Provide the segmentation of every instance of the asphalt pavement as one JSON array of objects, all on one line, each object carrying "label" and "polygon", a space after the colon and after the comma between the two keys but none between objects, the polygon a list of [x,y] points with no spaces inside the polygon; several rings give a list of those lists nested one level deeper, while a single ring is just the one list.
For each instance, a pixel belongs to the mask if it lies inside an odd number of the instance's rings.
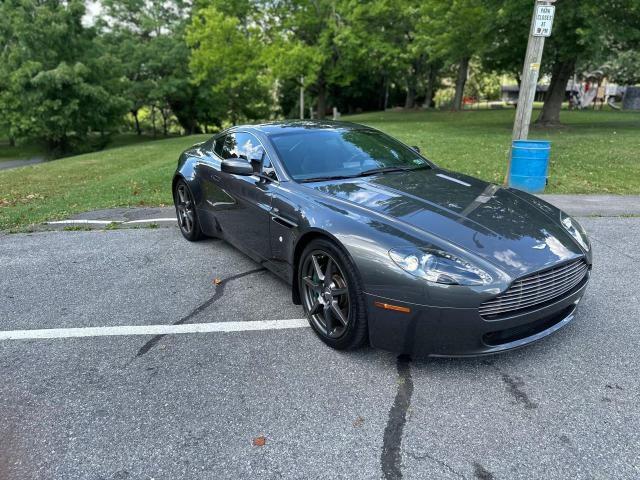
[{"label": "asphalt pavement", "polygon": [[[593,242],[595,263],[591,282],[574,322],[547,339],[524,349],[491,357],[413,361],[368,348],[348,353],[331,351],[306,328],[165,335],[137,335],[0,341],[0,479],[99,479],[392,478],[421,479],[640,478],[640,291],[637,280],[640,267],[640,218],[581,218]],[[0,331],[160,325],[301,319],[302,309],[291,303],[289,286],[222,241],[186,242],[174,225],[154,228],[0,234]]]},{"label": "asphalt pavement", "polygon": [[41,163],[45,161],[45,159],[40,157],[35,157],[30,159],[10,160],[6,160],[0,161],[0,170],[7,169],[17,168],[36,164]]}]

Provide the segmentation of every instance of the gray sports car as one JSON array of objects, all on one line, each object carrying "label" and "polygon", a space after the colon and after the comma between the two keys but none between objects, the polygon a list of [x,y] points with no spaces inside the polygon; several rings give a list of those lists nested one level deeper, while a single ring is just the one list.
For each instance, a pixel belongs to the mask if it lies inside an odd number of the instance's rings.
[{"label": "gray sports car", "polygon": [[571,321],[589,279],[593,256],[588,239],[579,223],[558,209],[532,195],[439,168],[413,148],[409,147],[377,130],[356,124],[321,121],[288,121],[230,128],[185,151],[180,157],[172,186],[180,230],[189,241],[212,235],[226,240],[292,285],[292,301],[303,306],[312,328],[325,343],[337,349],[352,349],[368,342],[373,346],[415,356],[439,355],[450,356],[487,354],[520,347],[547,336]]}]

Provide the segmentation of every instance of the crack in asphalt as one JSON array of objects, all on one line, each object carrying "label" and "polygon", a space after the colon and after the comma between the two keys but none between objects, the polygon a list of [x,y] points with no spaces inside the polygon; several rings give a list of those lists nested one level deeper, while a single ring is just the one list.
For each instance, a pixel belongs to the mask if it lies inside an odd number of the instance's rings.
[{"label": "crack in asphalt", "polygon": [[461,479],[466,480],[467,477],[463,474],[459,472],[452,467],[444,461],[437,458],[436,457],[425,452],[419,454],[411,452],[407,452],[407,455],[417,460],[423,460],[427,459],[432,461],[436,463],[454,475]]},{"label": "crack in asphalt", "polygon": [[486,365],[494,369],[500,376],[506,387],[507,392],[512,396],[516,404],[522,404],[527,409],[538,409],[538,403],[532,401],[527,392],[523,388],[526,384],[522,377],[517,376],[504,371],[491,360],[482,360],[482,364]]},{"label": "crack in asphalt", "polygon": [[477,462],[474,462],[473,467],[474,465],[474,474],[477,479],[482,480],[493,480],[495,479],[494,474],[485,468],[484,466]]},{"label": "crack in asphalt", "polygon": [[[231,276],[221,280],[220,284],[216,286],[215,292],[213,296],[192,310],[190,313],[173,323],[173,325],[178,325],[186,323],[216,302],[224,295],[225,288],[227,283],[252,274],[265,271],[264,267],[254,269],[237,274]],[[166,334],[161,334],[153,337],[149,340],[140,348],[135,357],[136,358],[143,356],[151,350],[162,338],[166,336]]]},{"label": "crack in asphalt", "polygon": [[534,409],[538,408],[538,404],[530,399],[527,393],[521,388],[525,386],[525,383],[523,379],[517,376],[512,376],[501,371],[501,376],[503,381],[507,387],[507,391],[510,393],[517,403],[523,404],[526,409]]},{"label": "crack in asphalt", "polygon": [[398,387],[394,402],[389,412],[387,424],[384,432],[382,453],[381,454],[381,467],[385,479],[390,480],[398,480],[402,478],[401,463],[401,443],[403,434],[403,430],[407,419],[407,411],[410,406],[413,389],[413,382],[410,369],[410,359],[402,355],[397,358],[398,383]]}]

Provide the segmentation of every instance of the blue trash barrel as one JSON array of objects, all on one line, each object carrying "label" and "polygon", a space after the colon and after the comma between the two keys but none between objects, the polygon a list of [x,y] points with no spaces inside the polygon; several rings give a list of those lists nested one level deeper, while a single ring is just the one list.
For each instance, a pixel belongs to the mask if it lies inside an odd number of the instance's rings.
[{"label": "blue trash barrel", "polygon": [[542,140],[514,140],[512,144],[511,159],[511,163],[509,175],[509,186],[531,193],[538,193],[543,191],[545,187],[547,178],[550,152],[550,141]]}]

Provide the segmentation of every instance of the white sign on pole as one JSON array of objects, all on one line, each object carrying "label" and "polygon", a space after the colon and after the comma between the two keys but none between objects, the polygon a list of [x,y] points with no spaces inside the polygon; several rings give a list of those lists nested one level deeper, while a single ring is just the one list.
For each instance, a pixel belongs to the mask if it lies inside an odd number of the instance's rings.
[{"label": "white sign on pole", "polygon": [[549,37],[551,34],[555,10],[555,7],[550,5],[537,5],[535,19],[533,29],[533,36],[538,36]]}]

